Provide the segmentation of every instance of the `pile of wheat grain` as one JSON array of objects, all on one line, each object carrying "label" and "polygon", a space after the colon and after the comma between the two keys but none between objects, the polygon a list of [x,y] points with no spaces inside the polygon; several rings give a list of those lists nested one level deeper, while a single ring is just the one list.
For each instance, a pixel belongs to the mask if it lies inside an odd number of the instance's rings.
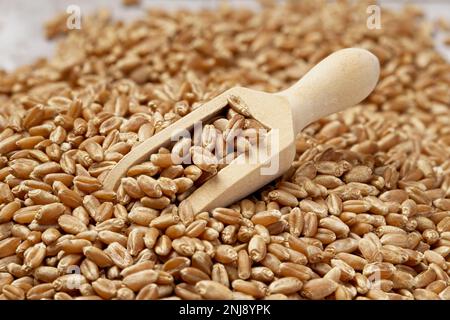
[{"label": "pile of wheat grain", "polygon": [[[41,60],[10,73],[0,72],[0,299],[400,299],[449,299],[450,209],[450,67],[433,48],[432,27],[413,6],[396,13],[382,9],[382,29],[369,30],[366,24],[368,2],[360,1],[356,4],[313,0],[264,6],[259,12],[227,7],[197,12],[151,10],[142,19],[127,23],[112,20],[105,10],[83,20],[82,30],[66,30],[64,14],[46,24],[48,37],[63,35],[54,57]],[[261,191],[231,206],[194,214],[189,206],[178,203],[204,172],[198,165],[182,166],[162,161],[170,150],[163,150],[129,171],[117,193],[103,190],[102,182],[109,170],[132,148],[228,88],[239,85],[271,92],[287,87],[330,52],[353,45],[371,50],[381,60],[381,80],[372,95],[361,105],[311,124],[297,137],[297,156],[288,173]]]}]

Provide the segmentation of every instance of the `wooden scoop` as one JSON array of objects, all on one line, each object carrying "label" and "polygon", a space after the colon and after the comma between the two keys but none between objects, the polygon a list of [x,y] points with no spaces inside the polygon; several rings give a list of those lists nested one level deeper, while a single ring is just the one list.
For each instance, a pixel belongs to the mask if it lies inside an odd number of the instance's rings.
[{"label": "wooden scoop", "polygon": [[169,146],[174,133],[181,130],[192,130],[195,123],[201,122],[206,124],[226,108],[229,96],[238,96],[248,108],[247,112],[270,130],[268,134],[269,141],[274,141],[278,148],[262,163],[245,163],[242,158],[247,155],[242,154],[193,192],[187,199],[195,212],[199,212],[230,205],[257,190],[281,175],[290,168],[295,156],[295,136],[308,124],[326,116],[357,104],[367,97],[375,87],[379,77],[379,61],[373,54],[363,49],[350,48],[340,50],[326,57],[290,88],[274,94],[257,91],[241,87],[236,87],[228,90],[140,144],[119,161],[104,180],[104,187],[109,190],[115,190],[131,166],[149,160],[150,155],[156,153],[159,148]]}]

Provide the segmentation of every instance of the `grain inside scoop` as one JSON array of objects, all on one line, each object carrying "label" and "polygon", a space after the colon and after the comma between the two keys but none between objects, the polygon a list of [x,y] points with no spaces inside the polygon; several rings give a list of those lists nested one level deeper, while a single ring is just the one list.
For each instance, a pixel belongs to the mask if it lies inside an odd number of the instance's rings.
[{"label": "grain inside scoop", "polygon": [[134,148],[113,168],[104,181],[104,187],[108,190],[116,190],[130,167],[148,160],[151,155],[157,152],[160,147],[168,147],[174,142],[173,137],[180,136],[182,132],[192,131],[196,123],[207,124],[224,111],[230,102],[242,107],[240,112],[258,121],[267,129],[268,152],[256,162],[246,153],[240,155],[229,164],[195,190],[187,199],[196,213],[218,207],[224,207],[250,194],[281,175],[289,168],[295,156],[295,136],[307,125],[325,116],[355,105],[368,96],[374,88],[379,78],[379,61],[372,53],[362,49],[350,48],[340,50],[325,58],[289,89],[273,94],[240,87],[230,89],[195,110]]}]

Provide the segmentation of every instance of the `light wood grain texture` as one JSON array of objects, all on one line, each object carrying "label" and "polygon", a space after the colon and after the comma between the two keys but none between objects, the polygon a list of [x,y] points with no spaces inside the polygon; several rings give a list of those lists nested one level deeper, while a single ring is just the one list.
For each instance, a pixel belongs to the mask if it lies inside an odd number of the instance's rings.
[{"label": "light wood grain texture", "polygon": [[[127,154],[113,169],[103,182],[106,189],[115,190],[130,166],[144,161],[161,146],[167,146],[176,132],[182,130],[191,130],[194,124],[199,121],[205,124],[225,107],[229,96],[234,95],[242,99],[249,108],[250,115],[270,129],[267,140],[276,142],[277,148],[264,162],[257,163],[246,161],[244,153],[195,191],[188,199],[195,212],[199,212],[228,205],[252,193],[284,173],[290,166],[295,156],[295,137],[306,125],[323,117],[359,103],[374,89],[379,77],[379,61],[372,53],[362,49],[351,48],[338,51],[330,55],[313,68],[300,80],[290,88],[275,94],[271,94],[240,87],[230,89],[147,140]],[[274,163],[278,165],[277,170],[268,170]]]}]

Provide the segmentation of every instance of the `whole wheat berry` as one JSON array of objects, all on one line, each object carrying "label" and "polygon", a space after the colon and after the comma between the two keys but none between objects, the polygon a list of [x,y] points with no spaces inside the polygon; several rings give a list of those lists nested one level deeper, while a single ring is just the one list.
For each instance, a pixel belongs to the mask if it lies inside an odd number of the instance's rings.
[{"label": "whole wheat berry", "polygon": [[[450,193],[449,65],[433,48],[432,31],[418,8],[411,5],[395,13],[383,7],[383,23],[391,27],[370,31],[366,25],[368,1],[327,3],[319,1],[294,1],[263,6],[257,10],[224,6],[199,12],[149,11],[140,22],[115,23],[105,9],[84,18],[82,30],[67,30],[65,13],[46,24],[47,37],[61,36],[55,56],[7,73],[0,74],[0,299],[121,299],[361,299],[411,300],[416,299],[449,299]],[[381,78],[373,93],[358,106],[308,125],[295,139],[296,156],[288,172],[254,194],[226,208],[214,208],[209,212],[194,212],[187,199],[192,192],[226,166],[231,160],[265,138],[256,131],[265,127],[251,117],[245,100],[231,95],[223,112],[203,124],[202,132],[158,149],[148,158],[130,168],[115,193],[102,189],[105,176],[129,151],[227,89],[237,85],[270,92],[284,90],[327,55],[343,46],[370,49],[381,61]]]}]

